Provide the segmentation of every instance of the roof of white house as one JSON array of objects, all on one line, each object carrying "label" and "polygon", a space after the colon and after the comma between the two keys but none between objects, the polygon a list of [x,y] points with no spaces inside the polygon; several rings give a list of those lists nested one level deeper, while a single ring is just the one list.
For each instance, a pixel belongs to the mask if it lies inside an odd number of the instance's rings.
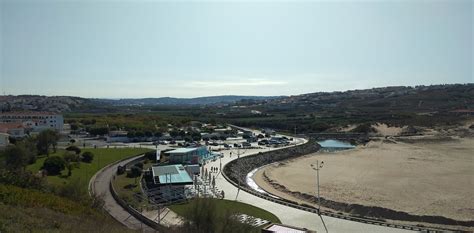
[{"label": "roof of white house", "polygon": [[180,148],[170,151],[169,151],[165,153],[172,154],[179,154],[188,153],[196,150],[199,148]]},{"label": "roof of white house", "polygon": [[191,178],[184,168],[181,164],[176,164],[178,165],[156,166],[152,167],[152,170],[153,176],[159,178],[154,180],[157,181],[161,184],[174,184],[187,183],[191,183],[193,182]]}]

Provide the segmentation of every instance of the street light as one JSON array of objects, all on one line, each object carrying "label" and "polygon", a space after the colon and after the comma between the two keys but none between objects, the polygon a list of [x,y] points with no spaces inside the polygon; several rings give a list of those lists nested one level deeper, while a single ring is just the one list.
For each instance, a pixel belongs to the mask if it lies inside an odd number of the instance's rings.
[{"label": "street light", "polygon": [[320,164],[318,159],[317,161],[316,159],[316,167],[315,169],[314,164],[311,164],[311,168],[312,166],[313,170],[316,170],[317,174],[317,189],[318,207],[318,215],[321,215],[320,210],[321,206],[320,193],[320,183],[319,174],[319,170],[323,167],[324,163],[322,160]]}]

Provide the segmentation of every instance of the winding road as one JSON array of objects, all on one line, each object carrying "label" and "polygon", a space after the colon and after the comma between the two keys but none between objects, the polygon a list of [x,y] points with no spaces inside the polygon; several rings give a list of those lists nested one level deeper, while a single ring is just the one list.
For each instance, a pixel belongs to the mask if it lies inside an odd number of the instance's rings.
[{"label": "winding road", "polygon": [[133,157],[105,167],[97,172],[96,175],[91,178],[90,184],[92,193],[100,196],[104,201],[104,208],[111,216],[124,225],[131,229],[137,230],[141,230],[145,232],[156,232],[156,231],[140,221],[140,220],[134,217],[117,202],[112,195],[110,188],[110,183],[114,175],[117,170],[118,166],[122,166],[131,161],[137,157]]},{"label": "winding road", "polygon": [[[263,199],[241,190],[230,183],[220,173],[216,178],[216,187],[225,192],[225,199],[234,200],[256,206],[266,210],[276,215],[281,221],[284,224],[300,227],[321,232],[360,232],[366,233],[375,232],[379,233],[404,232],[413,232],[408,230],[387,227],[357,222],[326,216],[320,216],[316,214],[283,205]],[[147,232],[155,232],[149,227],[138,219],[132,216],[123,208],[117,202],[112,195],[109,186],[111,180],[119,165],[123,165],[135,158],[131,158],[106,167],[99,171],[91,180],[91,191],[96,194],[102,195],[105,202],[104,209],[114,218],[129,228],[138,230],[142,229]],[[211,167],[224,167],[224,165],[237,158],[238,153],[243,157],[265,151],[276,150],[282,148],[265,148],[261,149],[235,149],[223,151],[224,157],[206,164],[205,166],[209,171]],[[306,139],[295,139],[296,144],[306,143]]]}]

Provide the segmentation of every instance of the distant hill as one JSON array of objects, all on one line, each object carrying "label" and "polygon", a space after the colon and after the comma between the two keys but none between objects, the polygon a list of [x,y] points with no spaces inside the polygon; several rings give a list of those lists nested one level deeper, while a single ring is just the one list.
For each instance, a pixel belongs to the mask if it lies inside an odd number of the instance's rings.
[{"label": "distant hill", "polygon": [[129,106],[136,105],[140,106],[159,105],[208,105],[223,104],[234,103],[239,101],[250,100],[267,100],[274,99],[280,97],[266,96],[244,96],[227,95],[223,96],[211,96],[207,97],[187,98],[162,97],[160,98],[149,98],[127,99],[94,99],[94,101],[110,104],[116,106]]},{"label": "distant hill", "polygon": [[232,104],[240,101],[247,102],[259,101],[275,99],[281,97],[257,96],[237,96],[233,95],[190,98],[175,98],[171,97],[151,98],[123,99],[96,99],[66,96],[52,96],[30,95],[9,95],[5,96],[0,96],[0,111],[40,111],[63,112],[85,111],[90,112],[102,111],[119,106],[188,106],[211,105],[219,105]]}]

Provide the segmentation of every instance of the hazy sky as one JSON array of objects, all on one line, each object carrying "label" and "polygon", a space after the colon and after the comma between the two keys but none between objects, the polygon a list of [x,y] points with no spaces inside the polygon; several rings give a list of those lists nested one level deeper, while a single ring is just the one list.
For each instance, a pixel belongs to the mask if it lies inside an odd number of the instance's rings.
[{"label": "hazy sky", "polygon": [[8,94],[70,95],[88,97],[158,97],[165,96],[188,97],[231,94],[246,95],[287,95],[314,92],[367,88],[392,85],[408,85],[452,83],[473,83],[473,1],[459,1],[455,0],[433,1],[402,0],[283,2],[201,2],[123,1],[41,1],[1,0],[0,92]]}]

